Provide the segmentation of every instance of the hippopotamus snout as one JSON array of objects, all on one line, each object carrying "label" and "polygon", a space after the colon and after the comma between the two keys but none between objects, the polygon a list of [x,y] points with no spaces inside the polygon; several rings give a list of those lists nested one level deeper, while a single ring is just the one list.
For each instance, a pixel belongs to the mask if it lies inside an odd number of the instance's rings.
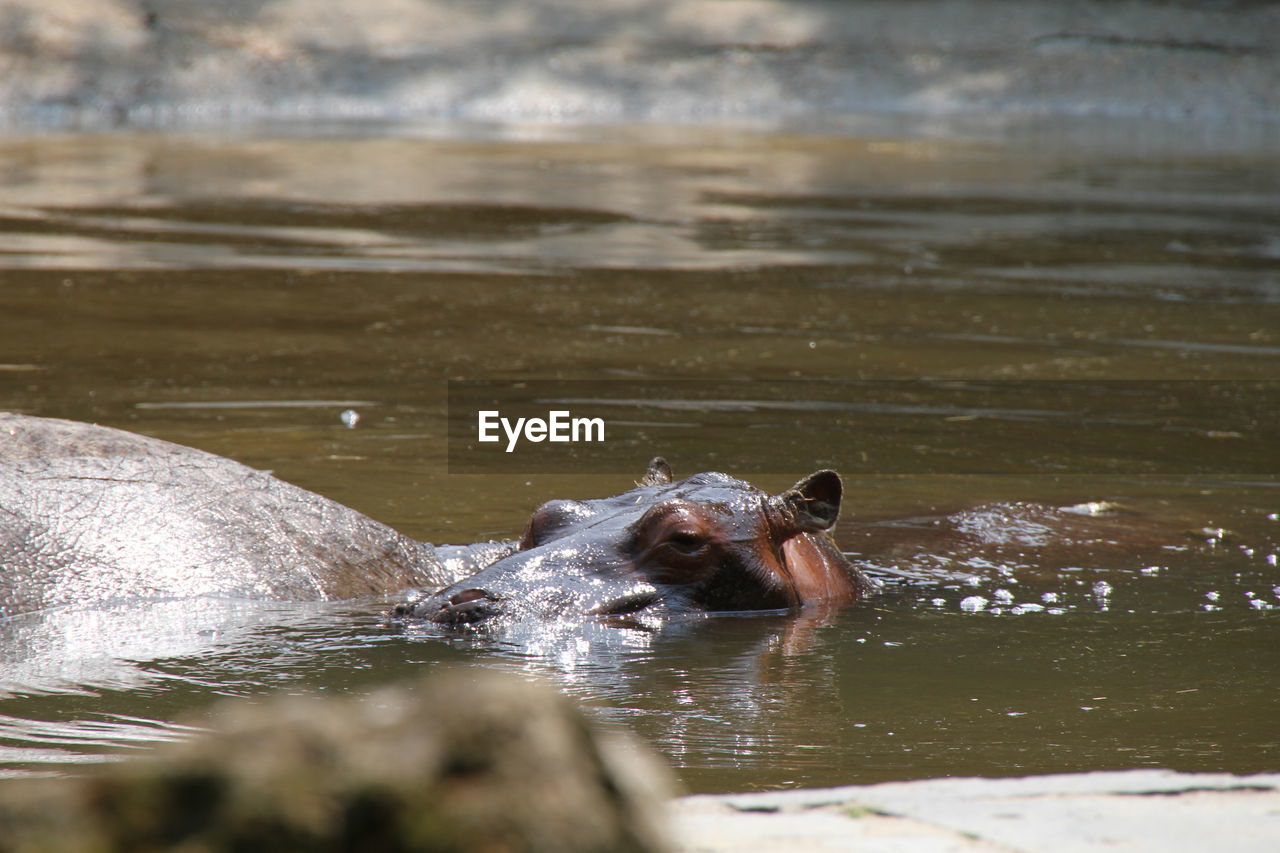
[{"label": "hippopotamus snout", "polygon": [[420,619],[432,623],[458,627],[474,625],[502,616],[549,620],[573,613],[588,616],[624,616],[652,609],[662,599],[659,590],[651,585],[637,584],[632,589],[619,591],[610,598],[579,596],[566,589],[538,590],[523,598],[497,594],[488,590],[471,587],[455,591],[451,588],[443,592],[430,595],[397,606],[391,614],[396,617]]},{"label": "hippopotamus snout", "polygon": [[468,626],[501,617],[552,620],[568,615],[603,616],[629,614],[654,606],[663,596],[658,586],[630,576],[629,565],[618,555],[608,555],[601,549],[580,544],[568,547],[558,542],[545,546],[533,547],[514,553],[474,575],[440,591],[411,600],[395,608],[393,615],[453,626]]},{"label": "hippopotamus snout", "polygon": [[676,614],[682,612],[782,609],[818,600],[852,601],[862,596],[872,584],[840,554],[826,534],[838,516],[843,485],[833,471],[819,471],[774,497],[738,479],[717,473],[703,473],[675,483],[664,460],[655,459],[636,488],[612,498],[588,501],[550,501],[539,508],[529,520],[517,550],[451,587],[407,601],[394,610],[392,616],[454,626],[472,626],[502,617],[545,619]]},{"label": "hippopotamus snout", "polygon": [[446,595],[435,595],[421,600],[411,608],[408,604],[398,605],[392,615],[401,616],[413,615],[431,622],[450,625],[463,625],[483,621],[501,613],[501,598],[485,590],[471,587]]}]

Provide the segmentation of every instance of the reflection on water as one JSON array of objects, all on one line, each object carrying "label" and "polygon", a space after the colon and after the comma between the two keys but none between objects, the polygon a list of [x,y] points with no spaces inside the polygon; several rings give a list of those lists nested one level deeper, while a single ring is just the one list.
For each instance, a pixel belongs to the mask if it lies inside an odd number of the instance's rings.
[{"label": "reflection on water", "polygon": [[[269,137],[61,136],[0,141],[0,408],[114,424],[236,457],[437,543],[512,536],[547,497],[596,497],[626,489],[652,454],[666,453],[681,474],[751,459],[758,485],[777,490],[821,464],[849,473],[840,544],[889,583],[872,603],[841,612],[691,618],[650,631],[594,623],[461,636],[385,625],[385,601],[306,606],[208,600],[91,612],[61,611],[0,621],[0,772],[44,772],[176,737],[219,697],[283,690],[359,691],[440,663],[474,662],[552,678],[595,711],[654,742],[696,790],[1156,765],[1188,770],[1274,770],[1277,666],[1273,625],[1280,602],[1280,499],[1271,465],[1249,454],[1278,428],[1270,407],[1197,402],[1187,416],[1202,438],[1185,459],[1140,475],[1102,476],[1145,454],[1143,434],[1110,432],[1063,380],[1268,383],[1280,377],[1280,264],[1275,151],[1134,132],[1060,142],[1055,129],[973,139],[922,132],[861,138],[619,128],[465,138],[320,134]],[[630,472],[448,474],[447,379],[733,380],[817,389],[779,404],[812,416],[812,428],[780,441],[780,410],[630,411],[649,431]],[[963,404],[873,410],[833,389],[916,379],[1002,381],[1001,412],[1053,412],[1022,430],[982,437]],[[918,462],[947,448],[975,462],[963,477]],[[1052,459],[1058,473],[1032,473],[1009,460]]]}]

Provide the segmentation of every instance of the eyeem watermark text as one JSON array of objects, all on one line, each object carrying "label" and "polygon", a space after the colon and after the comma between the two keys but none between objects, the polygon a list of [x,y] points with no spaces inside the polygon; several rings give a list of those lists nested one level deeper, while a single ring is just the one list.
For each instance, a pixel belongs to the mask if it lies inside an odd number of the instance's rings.
[{"label": "eyeem watermark text", "polygon": [[506,452],[512,453],[521,438],[534,443],[546,441],[559,443],[574,442],[604,442],[604,423],[602,418],[573,417],[568,410],[551,410],[545,419],[536,417],[511,419],[504,417],[496,410],[480,410],[478,414],[477,437],[479,442],[499,442],[502,438],[498,432],[500,428],[507,441]]}]

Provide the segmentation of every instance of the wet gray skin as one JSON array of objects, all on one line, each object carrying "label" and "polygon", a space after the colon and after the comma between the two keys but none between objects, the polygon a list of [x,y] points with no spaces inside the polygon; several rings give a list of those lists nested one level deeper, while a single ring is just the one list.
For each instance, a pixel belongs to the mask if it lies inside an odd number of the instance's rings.
[{"label": "wet gray skin", "polygon": [[157,439],[90,424],[0,413],[0,617],[63,607],[89,608],[140,600],[190,599],[211,596],[230,599],[308,601],[400,594],[405,588],[446,585],[510,551],[502,542],[436,549],[333,501],[226,458]]},{"label": "wet gray skin", "polygon": [[818,471],[775,497],[743,481],[721,473],[702,473],[674,483],[667,462],[656,457],[636,488],[605,500],[552,500],[535,510],[515,552],[446,589],[407,601],[392,612],[395,618],[465,626],[517,619],[549,620],[568,616],[659,616],[697,611],[734,611],[790,608],[817,600],[847,602],[862,598],[874,583],[848,562],[826,535],[839,514],[842,485],[834,471]]}]

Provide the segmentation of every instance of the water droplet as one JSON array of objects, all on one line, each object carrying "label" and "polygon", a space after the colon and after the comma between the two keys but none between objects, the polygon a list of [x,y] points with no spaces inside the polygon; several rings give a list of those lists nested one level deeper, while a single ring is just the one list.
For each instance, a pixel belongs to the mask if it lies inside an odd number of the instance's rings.
[{"label": "water droplet", "polygon": [[355,428],[359,422],[360,416],[354,409],[346,409],[340,413],[339,418],[343,425],[349,429]]}]

